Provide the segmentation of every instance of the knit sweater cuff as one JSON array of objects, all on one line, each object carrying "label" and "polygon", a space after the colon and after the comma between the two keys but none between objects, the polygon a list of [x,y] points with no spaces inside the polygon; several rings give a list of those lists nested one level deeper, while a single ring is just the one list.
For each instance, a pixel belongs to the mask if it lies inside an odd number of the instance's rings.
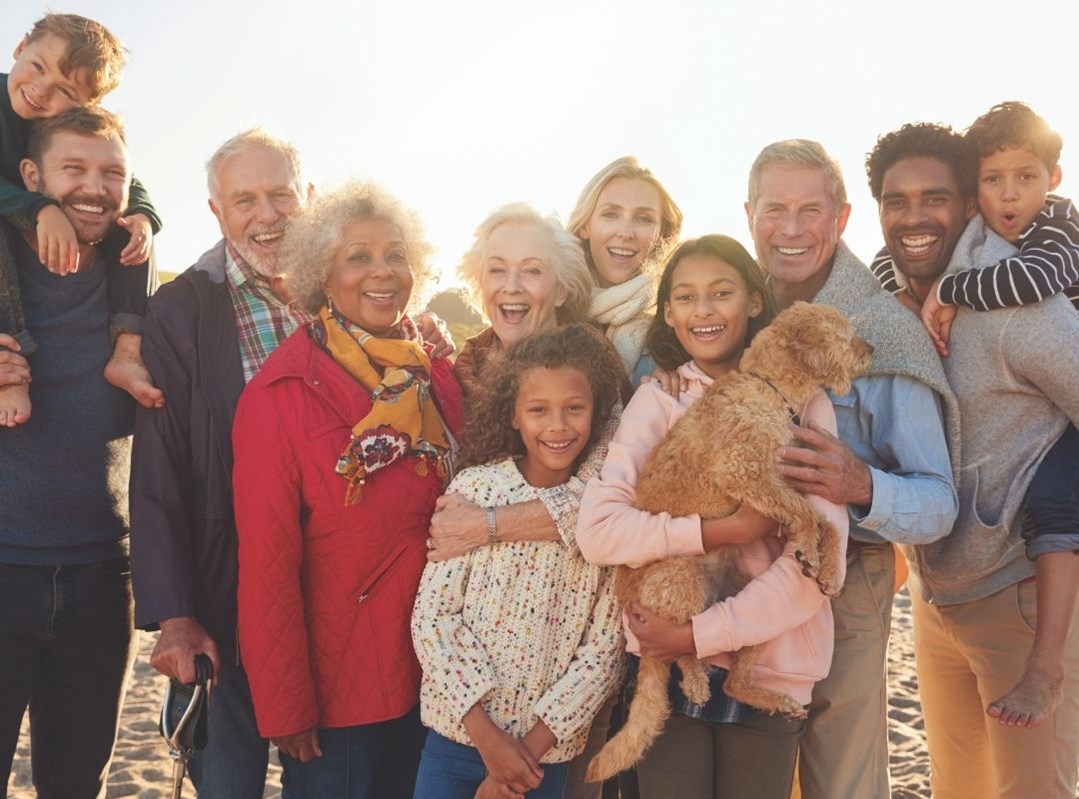
[{"label": "knit sweater cuff", "polygon": [[537,489],[537,495],[554,522],[564,544],[570,551],[577,552],[576,532],[580,502],[584,489],[584,484],[578,477],[572,477],[566,484],[550,488]]}]

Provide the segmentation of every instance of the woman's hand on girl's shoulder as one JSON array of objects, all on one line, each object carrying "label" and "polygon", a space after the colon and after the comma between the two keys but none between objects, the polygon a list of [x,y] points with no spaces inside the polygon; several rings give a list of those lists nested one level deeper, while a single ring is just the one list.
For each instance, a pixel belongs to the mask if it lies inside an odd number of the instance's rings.
[{"label": "woman's hand on girl's shoulder", "polygon": [[655,382],[662,391],[675,399],[679,397],[682,392],[688,390],[688,382],[677,370],[673,371],[667,371],[657,367],[651,375],[642,376],[640,380],[641,385],[651,382]]},{"label": "woman's hand on girl's shoulder", "polygon": [[439,497],[436,501],[434,513],[431,520],[428,560],[434,562],[445,561],[465,554],[487,543],[486,520],[486,511],[468,500],[460,493],[450,493]]}]

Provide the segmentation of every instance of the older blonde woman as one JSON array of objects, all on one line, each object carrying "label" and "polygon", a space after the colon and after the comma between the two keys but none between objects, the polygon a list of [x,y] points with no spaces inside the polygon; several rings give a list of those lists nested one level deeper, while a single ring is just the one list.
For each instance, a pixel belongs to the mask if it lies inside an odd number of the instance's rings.
[{"label": "older blonde woman", "polygon": [[569,217],[568,229],[579,239],[595,284],[586,318],[602,329],[616,348],[635,389],[643,375],[651,375],[656,365],[645,349],[645,336],[651,320],[655,297],[655,284],[648,265],[658,266],[680,236],[683,214],[660,181],[631,155],[612,161],[588,181]]},{"label": "older blonde woman", "polygon": [[280,748],[285,797],[410,797],[423,735],[417,712],[420,672],[408,633],[411,608],[425,561],[427,531],[436,498],[443,490],[461,417],[460,391],[447,360],[432,360],[406,310],[421,297],[432,276],[427,261],[429,250],[416,217],[385,192],[368,183],[353,183],[317,199],[289,228],[280,254],[295,301],[316,316],[275,351],[241,396],[234,425],[236,518],[239,537],[239,633],[259,730]]},{"label": "older blonde woman", "polygon": [[491,354],[537,333],[561,325],[584,321],[590,299],[592,283],[583,253],[577,242],[553,216],[544,216],[526,203],[514,203],[498,209],[483,221],[475,231],[473,245],[463,257],[457,272],[466,286],[470,303],[490,321],[490,328],[465,342],[456,364],[456,372],[466,396],[477,386],[486,362]]}]

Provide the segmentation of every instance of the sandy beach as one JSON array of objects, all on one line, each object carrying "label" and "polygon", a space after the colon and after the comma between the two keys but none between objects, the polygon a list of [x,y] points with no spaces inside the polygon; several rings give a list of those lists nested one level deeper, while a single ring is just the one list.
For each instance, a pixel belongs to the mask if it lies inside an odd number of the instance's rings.
[{"label": "sandy beach", "polygon": [[[152,635],[143,634],[126,700],[117,747],[109,779],[107,797],[139,796],[143,799],[164,799],[170,795],[172,763],[156,727],[166,681],[150,668],[148,661],[154,640]],[[915,672],[909,596],[904,589],[896,598],[889,656],[891,773],[893,799],[930,799],[929,769]],[[24,722],[9,788],[9,799],[29,799],[35,795],[31,784],[28,727]],[[265,797],[280,797],[280,773],[275,754],[271,753],[271,764]],[[188,783],[183,795],[194,798],[194,789]]]}]

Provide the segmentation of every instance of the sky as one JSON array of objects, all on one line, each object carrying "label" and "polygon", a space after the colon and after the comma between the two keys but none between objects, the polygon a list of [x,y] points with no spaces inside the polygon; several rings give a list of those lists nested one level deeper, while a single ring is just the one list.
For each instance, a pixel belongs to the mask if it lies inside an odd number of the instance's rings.
[{"label": "sky", "polygon": [[[759,149],[775,140],[794,137],[817,139],[841,162],[853,208],[845,239],[867,261],[881,244],[876,209],[866,186],[863,163],[877,136],[912,121],[943,122],[962,129],[1000,100],[1023,99],[1064,135],[1062,194],[1072,196],[1079,179],[1079,105],[1065,65],[1053,66],[1054,32],[1074,27],[1075,1],[1012,3],[941,0],[732,3],[643,0],[548,0],[544,3],[419,0],[297,0],[150,2],[70,0],[51,9],[90,16],[108,25],[133,53],[120,86],[103,104],[125,117],[134,170],[149,191],[166,226],[156,239],[159,269],[181,272],[220,237],[206,203],[204,162],[220,143],[248,125],[263,124],[293,141],[303,154],[307,180],[325,189],[350,178],[373,178],[421,213],[446,286],[452,283],[455,266],[482,219],[503,203],[524,200],[566,219],[586,181],[618,156],[633,154],[662,181],[685,213],[684,236],[726,232],[751,247],[743,208],[748,170]],[[4,0],[0,21],[11,51],[44,8],[41,1]]]}]

